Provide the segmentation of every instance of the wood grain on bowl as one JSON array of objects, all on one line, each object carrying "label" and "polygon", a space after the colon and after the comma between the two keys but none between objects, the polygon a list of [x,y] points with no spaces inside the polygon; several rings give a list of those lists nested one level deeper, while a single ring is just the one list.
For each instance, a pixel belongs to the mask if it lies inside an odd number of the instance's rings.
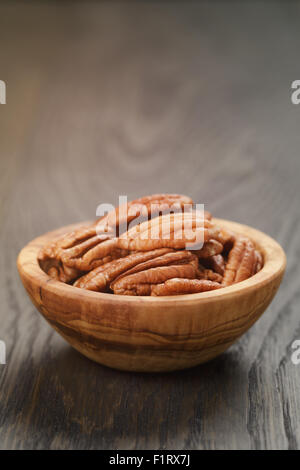
[{"label": "wood grain on bowl", "polygon": [[220,219],[214,219],[220,226],[247,236],[253,241],[264,257],[264,266],[257,274],[242,282],[214,291],[195,294],[166,297],[130,297],[94,292],[74,287],[52,279],[40,268],[37,259],[38,252],[42,246],[76,226],[69,226],[46,234],[30,242],[20,253],[18,260],[18,268],[23,284],[35,306],[50,324],[76,349],[89,358],[104,365],[123,370],[155,372],[188,368],[207,361],[222,353],[253,325],[269,304],[277,291],[285,269],[286,260],[284,252],[277,242],[265,234],[247,226]]}]

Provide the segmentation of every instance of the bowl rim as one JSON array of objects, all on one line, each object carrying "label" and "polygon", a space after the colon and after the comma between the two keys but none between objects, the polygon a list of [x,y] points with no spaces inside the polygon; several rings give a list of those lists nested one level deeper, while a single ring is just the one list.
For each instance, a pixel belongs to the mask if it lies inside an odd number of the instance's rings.
[{"label": "bowl rim", "polygon": [[18,268],[21,278],[25,277],[26,281],[32,284],[39,289],[45,289],[57,295],[80,300],[87,299],[91,302],[113,302],[125,304],[139,303],[140,306],[152,304],[166,306],[183,303],[186,304],[192,304],[202,302],[211,302],[221,298],[231,297],[235,295],[240,295],[244,292],[257,289],[271,282],[276,278],[284,273],[286,265],[286,256],[280,244],[268,235],[250,226],[223,219],[213,218],[213,221],[222,227],[230,229],[238,233],[247,235],[255,244],[258,249],[262,252],[264,259],[264,264],[262,269],[257,273],[251,277],[243,281],[221,289],[199,293],[157,297],[147,296],[128,296],[106,293],[96,292],[78,288],[50,278],[40,267],[37,257],[38,253],[42,246],[69,231],[91,222],[89,221],[68,225],[46,233],[34,239],[25,246],[19,253],[17,263]]}]

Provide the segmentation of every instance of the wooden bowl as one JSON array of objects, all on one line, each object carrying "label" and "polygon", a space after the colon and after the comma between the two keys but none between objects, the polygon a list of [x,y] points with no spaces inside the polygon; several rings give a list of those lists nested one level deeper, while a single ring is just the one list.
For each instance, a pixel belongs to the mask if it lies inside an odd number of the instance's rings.
[{"label": "wooden bowl", "polygon": [[55,330],[59,333],[76,349],[89,358],[104,365],[121,370],[156,372],[188,368],[210,360],[223,352],[251,327],[269,305],[279,287],[285,269],[286,261],[284,252],[278,243],[264,233],[244,225],[220,219],[214,219],[220,226],[248,236],[264,255],[264,265],[261,271],[247,280],[219,290],[204,293],[164,297],[145,297],[123,296],[89,291],[71,286],[51,279],[40,267],[37,258],[40,248],[50,241],[79,225],[72,225],[43,235],[30,242],[20,253],[18,259],[18,268],[23,284],[35,306]]}]

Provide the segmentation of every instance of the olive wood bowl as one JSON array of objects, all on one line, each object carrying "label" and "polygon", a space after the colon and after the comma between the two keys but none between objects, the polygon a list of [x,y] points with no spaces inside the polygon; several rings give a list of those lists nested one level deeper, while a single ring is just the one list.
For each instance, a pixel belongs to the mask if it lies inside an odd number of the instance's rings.
[{"label": "olive wood bowl", "polygon": [[22,249],[18,258],[18,268],[24,286],[33,303],[48,322],[57,332],[77,350],[89,358],[104,365],[118,369],[132,371],[157,372],[188,368],[210,360],[223,352],[251,327],[269,305],[279,286],[283,276],[286,264],[286,258],[283,250],[277,242],[265,234],[253,228],[233,222],[220,219],[214,219],[220,226],[248,236],[262,253],[264,258],[264,265],[260,272],[248,279],[234,285],[213,291],[196,294],[160,297],[123,296],[89,291],[71,286],[52,279],[40,268],[37,257],[39,251],[45,244],[82,224],[71,225],[46,234],[35,239]]}]

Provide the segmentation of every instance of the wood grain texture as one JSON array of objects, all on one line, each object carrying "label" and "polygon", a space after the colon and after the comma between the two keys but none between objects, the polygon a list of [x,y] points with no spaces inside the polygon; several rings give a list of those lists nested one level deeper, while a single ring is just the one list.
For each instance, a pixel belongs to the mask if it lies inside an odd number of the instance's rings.
[{"label": "wood grain texture", "polygon": [[[300,367],[291,362],[293,340],[300,339],[299,238],[300,107],[290,103],[290,84],[299,77],[300,8],[297,2],[212,3],[175,2],[32,3],[0,2],[0,79],[7,83],[7,105],[0,105],[0,198],[1,284],[0,337],[7,345],[7,365],[0,365],[0,448],[100,449],[131,448],[206,449],[294,449],[300,447]],[[287,272],[278,294],[264,315],[229,351],[210,363],[186,371],[156,376],[114,371],[89,361],[70,348],[39,315],[24,292],[16,267],[17,254],[24,245],[38,235],[67,224],[94,218],[97,204],[104,201],[116,204],[119,194],[127,194],[129,199],[160,191],[185,193],[202,203],[216,216],[241,222],[259,229],[276,239],[287,252]]]},{"label": "wood grain texture", "polygon": [[18,268],[23,284],[33,303],[53,328],[77,350],[89,358],[99,363],[116,369],[139,372],[163,372],[189,368],[211,360],[221,354],[251,327],[268,306],[276,293],[283,276],[286,264],[285,254],[277,242],[261,232],[249,227],[215,218],[215,223],[223,229],[249,237],[263,256],[264,266],[256,275],[242,282],[211,292],[160,298],[135,296],[123,296],[83,290],[52,279],[41,269],[38,260],[38,255],[41,249],[55,241],[64,229],[66,233],[79,227],[74,225],[38,237],[23,248],[18,257]]}]

